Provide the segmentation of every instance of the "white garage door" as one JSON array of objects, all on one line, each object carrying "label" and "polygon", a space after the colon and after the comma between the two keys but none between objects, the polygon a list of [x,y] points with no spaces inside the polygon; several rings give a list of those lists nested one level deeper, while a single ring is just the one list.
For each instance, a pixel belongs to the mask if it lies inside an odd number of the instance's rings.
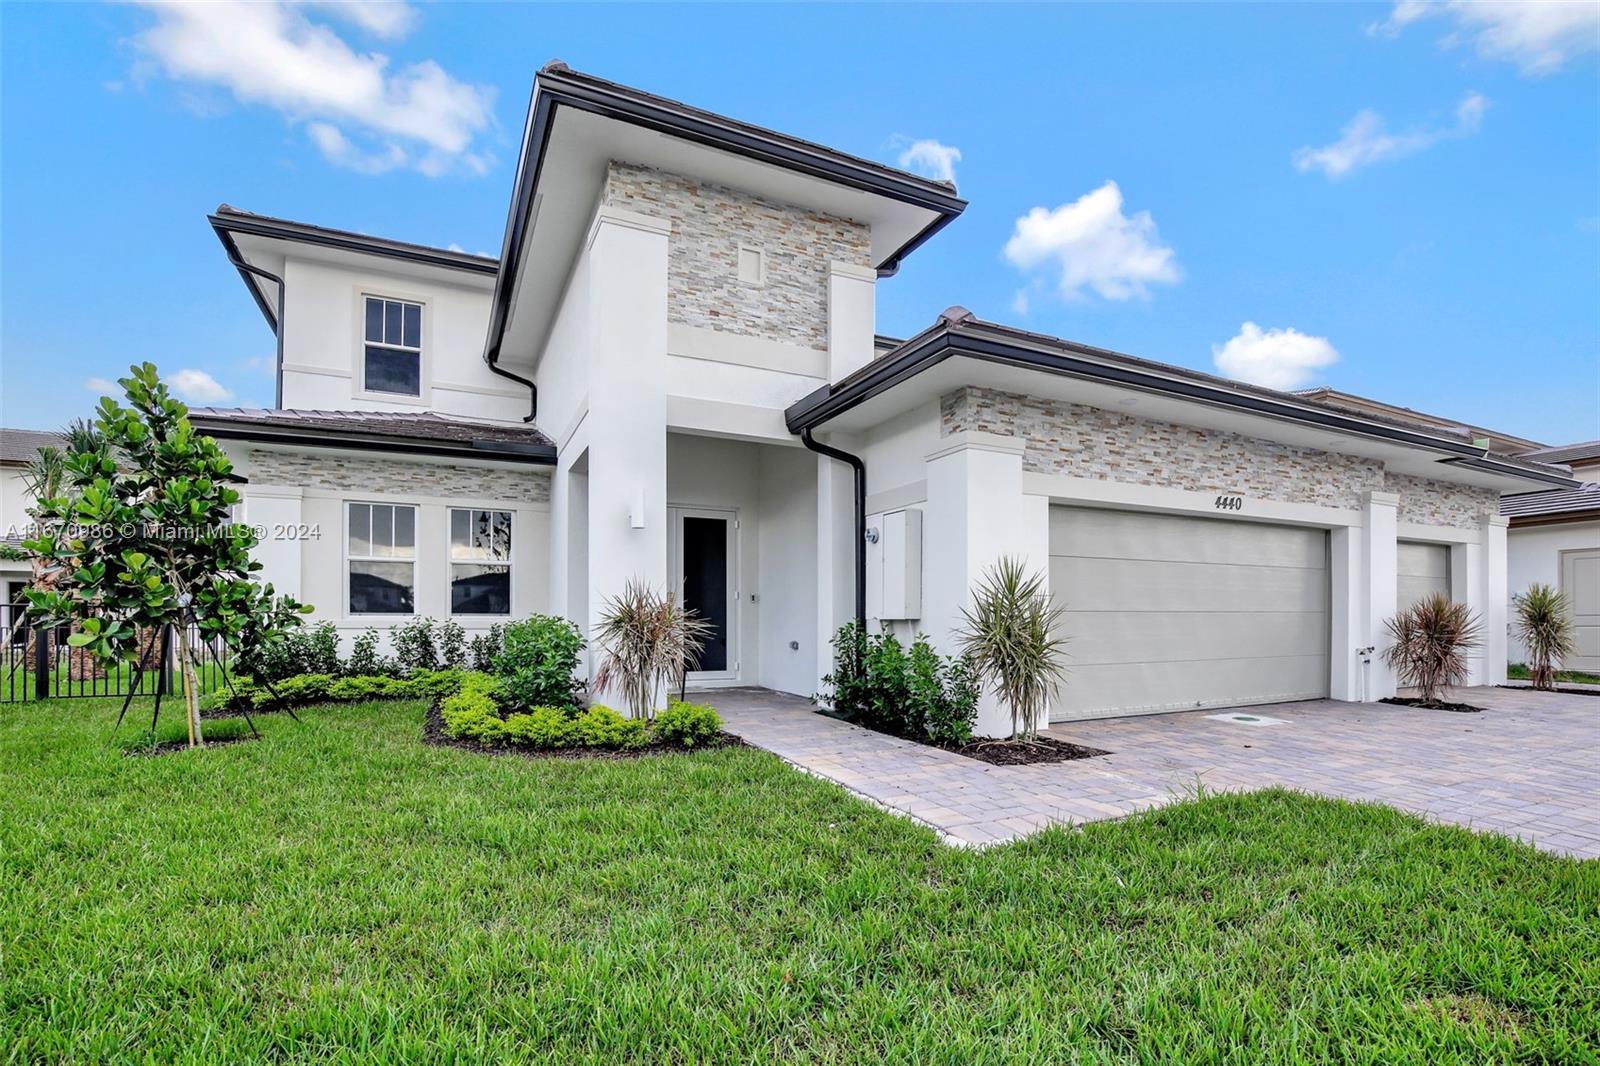
[{"label": "white garage door", "polygon": [[1328,694],[1329,584],[1326,531],[1216,519],[1053,506],[1050,534],[1052,596],[1065,613],[1061,633],[1067,639],[1068,673],[1050,715],[1056,721],[1318,698]]},{"label": "white garage door", "polygon": [[1561,589],[1568,598],[1574,621],[1574,654],[1565,660],[1564,669],[1600,674],[1600,550],[1561,552]]},{"label": "white garage door", "polygon": [[1437,592],[1449,597],[1451,593],[1449,567],[1450,550],[1447,545],[1400,541],[1397,545],[1397,611],[1404,611],[1421,600]]}]

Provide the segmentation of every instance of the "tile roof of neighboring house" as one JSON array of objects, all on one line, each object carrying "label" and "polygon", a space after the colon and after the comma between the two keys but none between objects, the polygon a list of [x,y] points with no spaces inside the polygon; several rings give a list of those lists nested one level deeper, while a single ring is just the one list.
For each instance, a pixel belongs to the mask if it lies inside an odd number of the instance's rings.
[{"label": "tile roof of neighboring house", "polygon": [[431,412],[276,410],[228,408],[192,408],[189,417],[194,426],[212,437],[294,445],[451,456],[468,459],[487,459],[533,463],[554,463],[556,450],[552,441],[532,424],[490,423],[444,416]]},{"label": "tile roof of neighboring house", "polygon": [[1600,519],[1600,483],[1587,483],[1575,489],[1520,494],[1503,496],[1501,500],[1501,514],[1511,519],[1515,525],[1518,519],[1547,519],[1557,516],[1585,517],[1591,515]]},{"label": "tile roof of neighboring house", "polygon": [[7,428],[0,428],[0,464],[13,465],[23,465],[33,461],[40,449],[47,446],[60,446],[64,441],[63,435],[58,432]]},{"label": "tile roof of neighboring house", "polygon": [[1600,440],[1536,449],[1521,454],[1521,458],[1539,462],[1565,464],[1600,459]]}]

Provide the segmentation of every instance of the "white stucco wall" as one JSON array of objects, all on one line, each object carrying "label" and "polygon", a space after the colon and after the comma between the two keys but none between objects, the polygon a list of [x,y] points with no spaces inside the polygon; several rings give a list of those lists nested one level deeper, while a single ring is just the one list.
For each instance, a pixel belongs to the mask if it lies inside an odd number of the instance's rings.
[{"label": "white stucco wall", "polygon": [[[490,372],[482,359],[491,293],[484,282],[456,280],[441,270],[438,280],[376,270],[356,270],[319,261],[291,257],[285,266],[284,407],[332,410],[430,410],[482,419],[519,421],[528,413],[528,391]],[[359,370],[363,336],[365,294],[419,302],[423,305],[423,393],[417,399],[361,392]]]},{"label": "white stucco wall", "polygon": [[[250,480],[244,487],[244,520],[267,530],[255,557],[263,563],[262,579],[316,607],[312,621],[333,620],[347,641],[369,626],[382,630],[417,616],[450,618],[449,508],[476,507],[512,511],[512,610],[508,616],[460,615],[452,617],[471,633],[497,622],[549,611],[550,476],[547,470],[519,464],[465,464],[419,458],[412,460],[323,451],[295,452],[228,444],[238,470]],[[347,505],[352,502],[397,503],[417,507],[414,583],[415,616],[352,614],[347,611]]]},{"label": "white stucco wall", "polygon": [[[1530,585],[1538,583],[1560,589],[1560,552],[1572,550],[1600,548],[1600,521],[1590,521],[1510,528],[1507,537],[1507,585],[1509,597],[1513,597],[1525,591]],[[1511,662],[1526,662],[1526,650],[1513,636],[1508,641],[1508,654]],[[1514,607],[1508,602],[1508,618],[1514,618]]]}]

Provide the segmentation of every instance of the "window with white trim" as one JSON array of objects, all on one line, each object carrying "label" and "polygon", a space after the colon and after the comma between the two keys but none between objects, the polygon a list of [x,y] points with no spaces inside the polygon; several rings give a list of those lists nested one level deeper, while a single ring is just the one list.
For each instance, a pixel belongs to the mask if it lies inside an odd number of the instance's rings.
[{"label": "window with white trim", "polygon": [[347,554],[349,614],[413,614],[415,609],[415,545],[416,508],[408,504],[348,503]]},{"label": "window with white trim", "polygon": [[512,515],[510,511],[470,508],[451,508],[450,516],[451,613],[455,614],[506,615],[511,614],[511,551]]},{"label": "window with white trim", "polygon": [[417,397],[421,395],[422,359],[422,304],[368,295],[364,297],[365,315],[362,380],[365,391]]}]

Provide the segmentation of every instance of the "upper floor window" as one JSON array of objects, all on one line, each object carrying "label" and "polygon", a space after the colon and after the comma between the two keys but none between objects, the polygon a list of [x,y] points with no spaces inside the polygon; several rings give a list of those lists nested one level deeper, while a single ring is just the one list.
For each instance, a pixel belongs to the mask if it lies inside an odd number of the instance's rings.
[{"label": "upper floor window", "polygon": [[411,396],[421,396],[422,358],[422,304],[368,295],[364,298],[365,312],[363,372],[363,386],[366,391]]}]

